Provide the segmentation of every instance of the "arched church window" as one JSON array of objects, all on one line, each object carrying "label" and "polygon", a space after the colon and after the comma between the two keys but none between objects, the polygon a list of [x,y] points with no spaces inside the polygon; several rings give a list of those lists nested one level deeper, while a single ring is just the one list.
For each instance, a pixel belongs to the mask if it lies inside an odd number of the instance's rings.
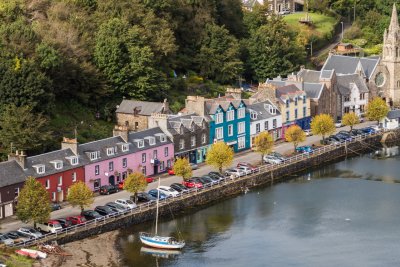
[{"label": "arched church window", "polygon": [[397,83],[397,87],[400,88],[400,80],[398,80]]},{"label": "arched church window", "polygon": [[399,49],[400,48],[396,47],[396,57],[399,57]]}]

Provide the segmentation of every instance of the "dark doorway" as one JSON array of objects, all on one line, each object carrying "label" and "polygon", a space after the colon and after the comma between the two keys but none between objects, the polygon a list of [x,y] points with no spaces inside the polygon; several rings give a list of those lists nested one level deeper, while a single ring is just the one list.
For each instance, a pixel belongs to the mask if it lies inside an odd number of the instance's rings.
[{"label": "dark doorway", "polygon": [[154,168],[154,175],[158,174],[158,165],[155,165]]},{"label": "dark doorway", "polygon": [[109,175],[109,184],[111,185],[115,185],[115,178],[112,174],[110,177]]}]

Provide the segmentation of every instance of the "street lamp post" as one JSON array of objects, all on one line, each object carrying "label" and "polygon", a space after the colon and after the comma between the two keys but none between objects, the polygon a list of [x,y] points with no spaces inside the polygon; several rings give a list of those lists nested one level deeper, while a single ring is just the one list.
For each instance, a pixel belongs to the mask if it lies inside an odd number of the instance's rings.
[{"label": "street lamp post", "polygon": [[344,24],[345,23],[341,22],[342,29],[341,38],[341,43],[343,41],[344,31]]}]

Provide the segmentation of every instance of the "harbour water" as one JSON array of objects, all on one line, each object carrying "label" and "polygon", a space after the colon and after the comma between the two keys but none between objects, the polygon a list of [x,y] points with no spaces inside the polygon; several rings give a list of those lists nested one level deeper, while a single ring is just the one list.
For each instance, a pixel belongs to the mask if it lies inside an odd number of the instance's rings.
[{"label": "harbour water", "polygon": [[152,232],[155,224],[149,223],[121,230],[119,242],[124,258],[124,266],[175,266],[179,267],[200,266],[307,266],[326,267],[349,266],[353,267],[386,266],[400,266],[400,184],[400,158],[397,146],[380,153],[373,153],[353,158],[305,173],[288,182],[269,187],[253,189],[247,193],[218,203],[203,209],[186,210],[183,214],[159,223],[159,233],[163,235],[183,236],[187,245],[182,251],[170,253],[143,248],[138,238],[138,231]]}]

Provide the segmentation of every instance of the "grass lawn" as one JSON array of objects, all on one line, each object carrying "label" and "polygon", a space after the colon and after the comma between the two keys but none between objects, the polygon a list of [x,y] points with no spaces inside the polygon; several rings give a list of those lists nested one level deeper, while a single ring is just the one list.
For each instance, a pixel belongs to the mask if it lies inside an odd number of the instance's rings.
[{"label": "grass lawn", "polygon": [[[319,37],[319,38],[330,37],[332,36],[335,25],[339,22],[336,18],[322,14],[316,13],[308,13],[313,23],[314,27],[312,27],[313,34]],[[305,18],[305,12],[299,12],[284,16],[284,21],[290,26],[295,29],[302,30],[309,28],[309,27],[303,24],[299,23],[300,18]]]}]

